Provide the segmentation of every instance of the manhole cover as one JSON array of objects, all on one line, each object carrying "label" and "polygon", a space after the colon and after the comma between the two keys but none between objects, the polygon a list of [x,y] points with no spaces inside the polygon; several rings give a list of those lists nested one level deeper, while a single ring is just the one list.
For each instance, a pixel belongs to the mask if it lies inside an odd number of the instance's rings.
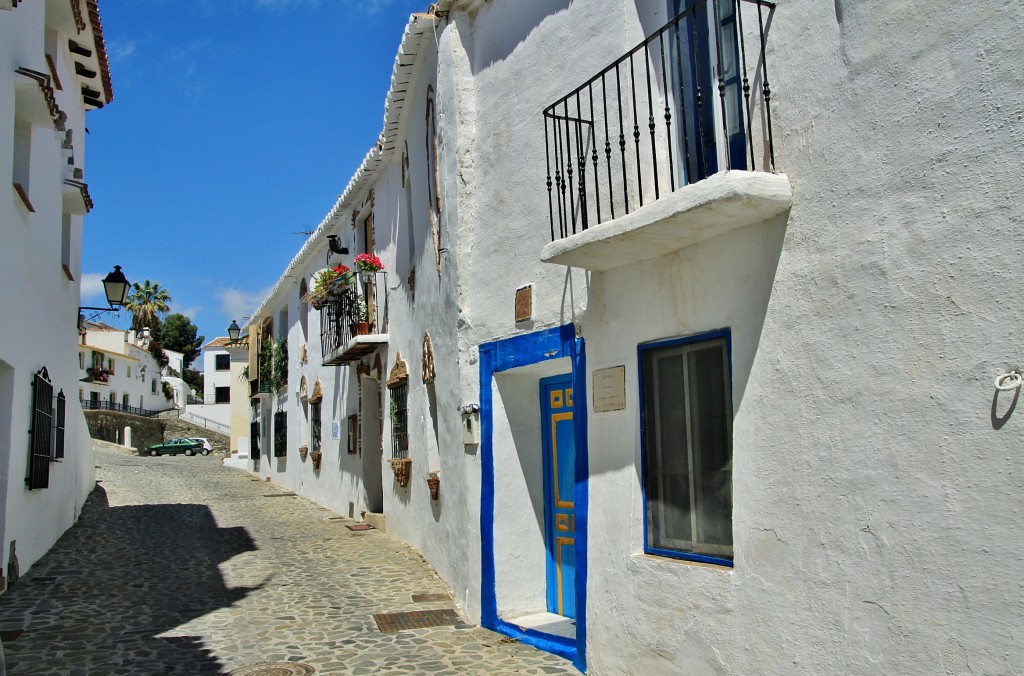
[{"label": "manhole cover", "polygon": [[373,617],[382,633],[389,633],[405,630],[438,626],[453,625],[462,622],[453,609],[444,609],[442,610],[431,610],[404,612],[385,614],[375,614]]},{"label": "manhole cover", "polygon": [[308,664],[296,662],[266,662],[250,665],[230,672],[229,676],[308,676],[315,673],[315,669]]}]

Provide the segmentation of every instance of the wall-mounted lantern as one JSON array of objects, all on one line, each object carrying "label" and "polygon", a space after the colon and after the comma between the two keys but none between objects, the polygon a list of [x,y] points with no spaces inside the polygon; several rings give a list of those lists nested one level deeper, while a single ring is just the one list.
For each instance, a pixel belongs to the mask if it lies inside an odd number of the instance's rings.
[{"label": "wall-mounted lantern", "polygon": [[99,312],[118,312],[126,302],[129,290],[131,285],[125,276],[122,271],[121,266],[115,265],[113,270],[102,281],[104,290],[109,307],[104,308],[100,307],[78,306],[78,313],[81,321],[81,310],[89,310]]},{"label": "wall-mounted lantern", "polygon": [[480,442],[479,412],[480,408],[479,404],[466,404],[457,408],[461,414],[463,433],[463,443],[466,445],[478,445]]}]

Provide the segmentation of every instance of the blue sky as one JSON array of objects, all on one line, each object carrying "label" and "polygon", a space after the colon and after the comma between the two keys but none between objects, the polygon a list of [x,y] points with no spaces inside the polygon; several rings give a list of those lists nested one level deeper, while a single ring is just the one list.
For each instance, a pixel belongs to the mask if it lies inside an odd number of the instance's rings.
[{"label": "blue sky", "polygon": [[[426,11],[428,0],[99,0],[115,95],[113,103],[87,116],[86,179],[96,206],[85,219],[82,304],[104,305],[100,279],[118,263],[131,281],[156,280],[172,294],[171,311],[189,315],[207,340],[223,334],[229,322],[253,311],[307,238],[301,232],[312,230],[321,222],[382,130],[383,106],[397,49],[410,13]],[[129,326],[130,314],[102,315],[102,320],[120,327]]]}]

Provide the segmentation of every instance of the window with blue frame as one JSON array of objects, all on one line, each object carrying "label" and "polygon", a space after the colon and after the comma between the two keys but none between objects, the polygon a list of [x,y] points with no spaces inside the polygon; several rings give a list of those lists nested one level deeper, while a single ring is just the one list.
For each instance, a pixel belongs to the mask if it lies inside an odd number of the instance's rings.
[{"label": "window with blue frame", "polygon": [[645,551],[649,553],[729,565],[733,559],[732,520],[732,418],[729,335],[723,331],[640,346],[643,455],[643,479],[645,499]]}]

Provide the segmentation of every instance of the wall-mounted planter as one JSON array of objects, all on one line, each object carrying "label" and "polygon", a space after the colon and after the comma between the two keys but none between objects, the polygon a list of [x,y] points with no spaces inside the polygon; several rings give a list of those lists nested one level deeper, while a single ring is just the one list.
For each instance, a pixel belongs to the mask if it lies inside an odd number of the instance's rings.
[{"label": "wall-mounted planter", "polygon": [[302,445],[298,447],[298,452],[301,460],[305,461],[309,451],[308,446]]},{"label": "wall-mounted planter", "polygon": [[319,471],[321,467],[322,457],[322,452],[310,452],[309,456],[312,462],[312,466],[315,471]]},{"label": "wall-mounted planter", "polygon": [[427,483],[429,490],[430,496],[433,501],[437,501],[439,497],[440,476],[435,472],[431,472],[427,479]]},{"label": "wall-mounted planter", "polygon": [[411,476],[412,459],[405,458],[403,459],[393,459],[389,461],[394,474],[396,482],[403,488],[408,486]]}]

